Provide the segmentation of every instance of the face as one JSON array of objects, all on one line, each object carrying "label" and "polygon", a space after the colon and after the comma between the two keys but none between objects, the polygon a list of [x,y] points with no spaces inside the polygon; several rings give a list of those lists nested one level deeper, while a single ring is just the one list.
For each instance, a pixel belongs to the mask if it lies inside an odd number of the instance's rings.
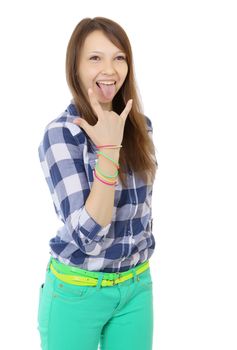
[{"label": "face", "polygon": [[112,105],[112,101],[114,97],[123,84],[125,80],[128,71],[128,67],[126,59],[126,54],[117,47],[100,31],[96,30],[88,35],[81,50],[78,68],[78,74],[85,96],[88,96],[88,88],[92,88],[97,98],[103,109],[107,110],[111,110]]}]

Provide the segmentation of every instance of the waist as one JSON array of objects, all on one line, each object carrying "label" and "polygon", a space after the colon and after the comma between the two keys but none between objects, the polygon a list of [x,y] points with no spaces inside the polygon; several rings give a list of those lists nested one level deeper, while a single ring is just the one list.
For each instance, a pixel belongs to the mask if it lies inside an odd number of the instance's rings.
[{"label": "waist", "polygon": [[67,283],[78,285],[96,286],[98,279],[102,276],[102,281],[101,286],[112,286],[116,284],[120,283],[134,277],[134,272],[137,276],[146,270],[149,269],[149,260],[146,261],[129,270],[119,273],[120,272],[113,273],[99,272],[95,272],[82,269],[69,265],[64,264],[55,259],[51,256],[49,263],[49,267],[52,273],[59,279]]}]

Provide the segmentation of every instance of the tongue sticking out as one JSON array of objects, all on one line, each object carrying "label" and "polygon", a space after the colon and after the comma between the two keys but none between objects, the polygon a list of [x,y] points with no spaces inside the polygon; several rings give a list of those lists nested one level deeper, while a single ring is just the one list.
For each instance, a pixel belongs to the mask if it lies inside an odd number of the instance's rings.
[{"label": "tongue sticking out", "polygon": [[114,96],[116,91],[115,86],[115,84],[105,85],[107,84],[98,83],[99,86],[103,95],[106,99],[112,99]]}]

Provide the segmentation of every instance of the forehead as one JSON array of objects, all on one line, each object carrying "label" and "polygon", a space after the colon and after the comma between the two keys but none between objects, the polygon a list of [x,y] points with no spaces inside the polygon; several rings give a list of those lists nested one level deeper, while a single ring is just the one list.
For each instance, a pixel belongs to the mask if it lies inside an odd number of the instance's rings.
[{"label": "forehead", "polygon": [[84,53],[86,53],[92,51],[108,51],[113,53],[114,52],[121,51],[121,48],[118,47],[113,43],[111,41],[102,31],[96,30],[87,35],[82,48]]}]

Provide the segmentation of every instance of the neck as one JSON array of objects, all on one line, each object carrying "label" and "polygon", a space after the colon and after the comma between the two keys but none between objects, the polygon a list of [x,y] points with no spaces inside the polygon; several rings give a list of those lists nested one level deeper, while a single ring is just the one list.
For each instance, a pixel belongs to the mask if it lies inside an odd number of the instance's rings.
[{"label": "neck", "polygon": [[112,109],[112,102],[108,102],[110,103],[101,103],[101,106],[103,110],[107,111],[111,111]]}]

